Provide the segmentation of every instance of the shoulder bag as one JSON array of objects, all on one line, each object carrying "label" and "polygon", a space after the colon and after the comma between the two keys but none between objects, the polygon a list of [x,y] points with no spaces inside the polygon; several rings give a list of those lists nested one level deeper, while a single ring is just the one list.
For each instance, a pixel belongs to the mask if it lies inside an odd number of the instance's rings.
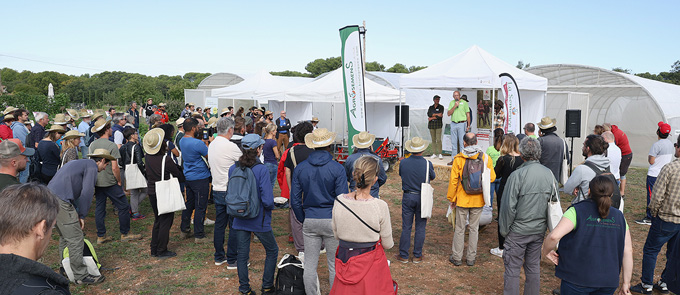
[{"label": "shoulder bag", "polygon": [[[135,150],[136,144],[133,144],[131,151],[131,159],[130,164],[125,164],[125,185],[126,189],[138,189],[147,187],[147,181],[145,177],[139,168],[135,161]],[[138,158],[137,161],[141,161]]]},{"label": "shoulder bag", "polygon": [[186,209],[183,196],[180,187],[178,179],[172,176],[167,180],[164,179],[165,165],[167,153],[162,158],[161,180],[156,182],[155,184],[157,200],[158,214],[160,215],[177,211],[185,210]]},{"label": "shoulder bag", "polygon": [[552,232],[561,219],[563,215],[562,208],[559,199],[559,194],[555,186],[555,182],[552,182],[553,188],[550,198],[548,199],[547,214],[548,229]]}]

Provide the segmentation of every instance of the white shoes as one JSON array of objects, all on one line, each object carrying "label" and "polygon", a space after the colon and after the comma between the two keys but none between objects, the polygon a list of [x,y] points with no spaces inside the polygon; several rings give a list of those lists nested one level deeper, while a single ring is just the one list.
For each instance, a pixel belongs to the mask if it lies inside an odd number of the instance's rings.
[{"label": "white shoes", "polygon": [[298,259],[303,263],[304,263],[304,252],[299,252],[297,256]]},{"label": "white shoes", "polygon": [[440,153],[438,157],[441,161],[443,159],[443,155],[441,154]]},{"label": "white shoes", "polygon": [[430,159],[434,159],[438,156],[436,154],[432,154],[430,157]]},{"label": "white shoes", "polygon": [[503,254],[504,250],[500,249],[497,247],[490,250],[490,252],[491,254],[501,258],[503,257]]},{"label": "white shoes", "polygon": [[[208,226],[216,224],[214,223],[216,222],[206,217],[204,221],[204,226]],[[192,226],[194,223],[193,218],[191,221]]]}]

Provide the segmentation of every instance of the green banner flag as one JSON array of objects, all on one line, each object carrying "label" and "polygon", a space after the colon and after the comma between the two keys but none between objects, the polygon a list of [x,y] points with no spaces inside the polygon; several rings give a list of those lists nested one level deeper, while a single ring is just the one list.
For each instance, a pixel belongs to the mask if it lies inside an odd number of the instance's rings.
[{"label": "green banner flag", "polygon": [[340,35],[342,43],[342,49],[341,53],[345,101],[348,127],[349,153],[351,154],[353,144],[352,137],[362,131],[366,131],[365,98],[364,79],[363,62],[359,30],[359,26],[348,26],[340,29]]}]

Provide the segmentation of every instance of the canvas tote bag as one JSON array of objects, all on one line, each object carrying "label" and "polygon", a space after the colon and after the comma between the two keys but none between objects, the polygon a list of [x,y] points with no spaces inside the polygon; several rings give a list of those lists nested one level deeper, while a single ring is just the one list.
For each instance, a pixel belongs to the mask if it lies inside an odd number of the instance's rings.
[{"label": "canvas tote bag", "polygon": [[432,217],[433,197],[434,192],[433,188],[429,182],[430,181],[429,176],[429,171],[430,161],[426,159],[426,182],[421,184],[421,218],[428,218],[428,219]]},{"label": "canvas tote bag", "polygon": [[165,165],[167,154],[163,158],[162,162],[161,177],[161,181],[155,182],[157,199],[158,215],[179,211],[186,209],[183,196],[180,187],[178,179],[174,177],[171,177],[167,180],[164,179]]},{"label": "canvas tote bag", "polygon": [[490,175],[490,170],[487,165],[488,163],[488,158],[489,156],[482,153],[484,164],[484,168],[482,174],[482,188],[484,201],[486,206],[492,206],[491,202]]},{"label": "canvas tote bag", "polygon": [[547,213],[548,229],[552,232],[561,219],[563,215],[563,213],[559,199],[557,190],[553,181],[553,192],[550,197],[548,201]]},{"label": "canvas tote bag", "polygon": [[567,158],[567,154],[568,150],[566,141],[563,138],[563,143],[564,143],[563,147],[565,148],[564,150],[560,175],[560,181],[562,184],[566,183],[566,182],[569,177],[569,170]]},{"label": "canvas tote bag", "polygon": [[[132,146],[131,163],[125,165],[125,187],[128,189],[138,189],[147,187],[147,181],[145,177],[139,168],[135,161],[135,150],[136,144]],[[139,161],[139,159],[136,160]]]}]

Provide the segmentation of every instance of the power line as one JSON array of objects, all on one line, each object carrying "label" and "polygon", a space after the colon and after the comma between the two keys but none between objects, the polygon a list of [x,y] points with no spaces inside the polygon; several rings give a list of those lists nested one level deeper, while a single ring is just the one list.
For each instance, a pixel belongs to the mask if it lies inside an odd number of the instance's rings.
[{"label": "power line", "polygon": [[54,65],[62,66],[67,67],[83,69],[99,71],[106,71],[106,70],[94,68],[85,67],[68,65],[64,64],[57,63],[44,61],[26,58],[8,55],[4,54],[0,54],[0,56],[2,56],[12,58],[29,61]]}]

